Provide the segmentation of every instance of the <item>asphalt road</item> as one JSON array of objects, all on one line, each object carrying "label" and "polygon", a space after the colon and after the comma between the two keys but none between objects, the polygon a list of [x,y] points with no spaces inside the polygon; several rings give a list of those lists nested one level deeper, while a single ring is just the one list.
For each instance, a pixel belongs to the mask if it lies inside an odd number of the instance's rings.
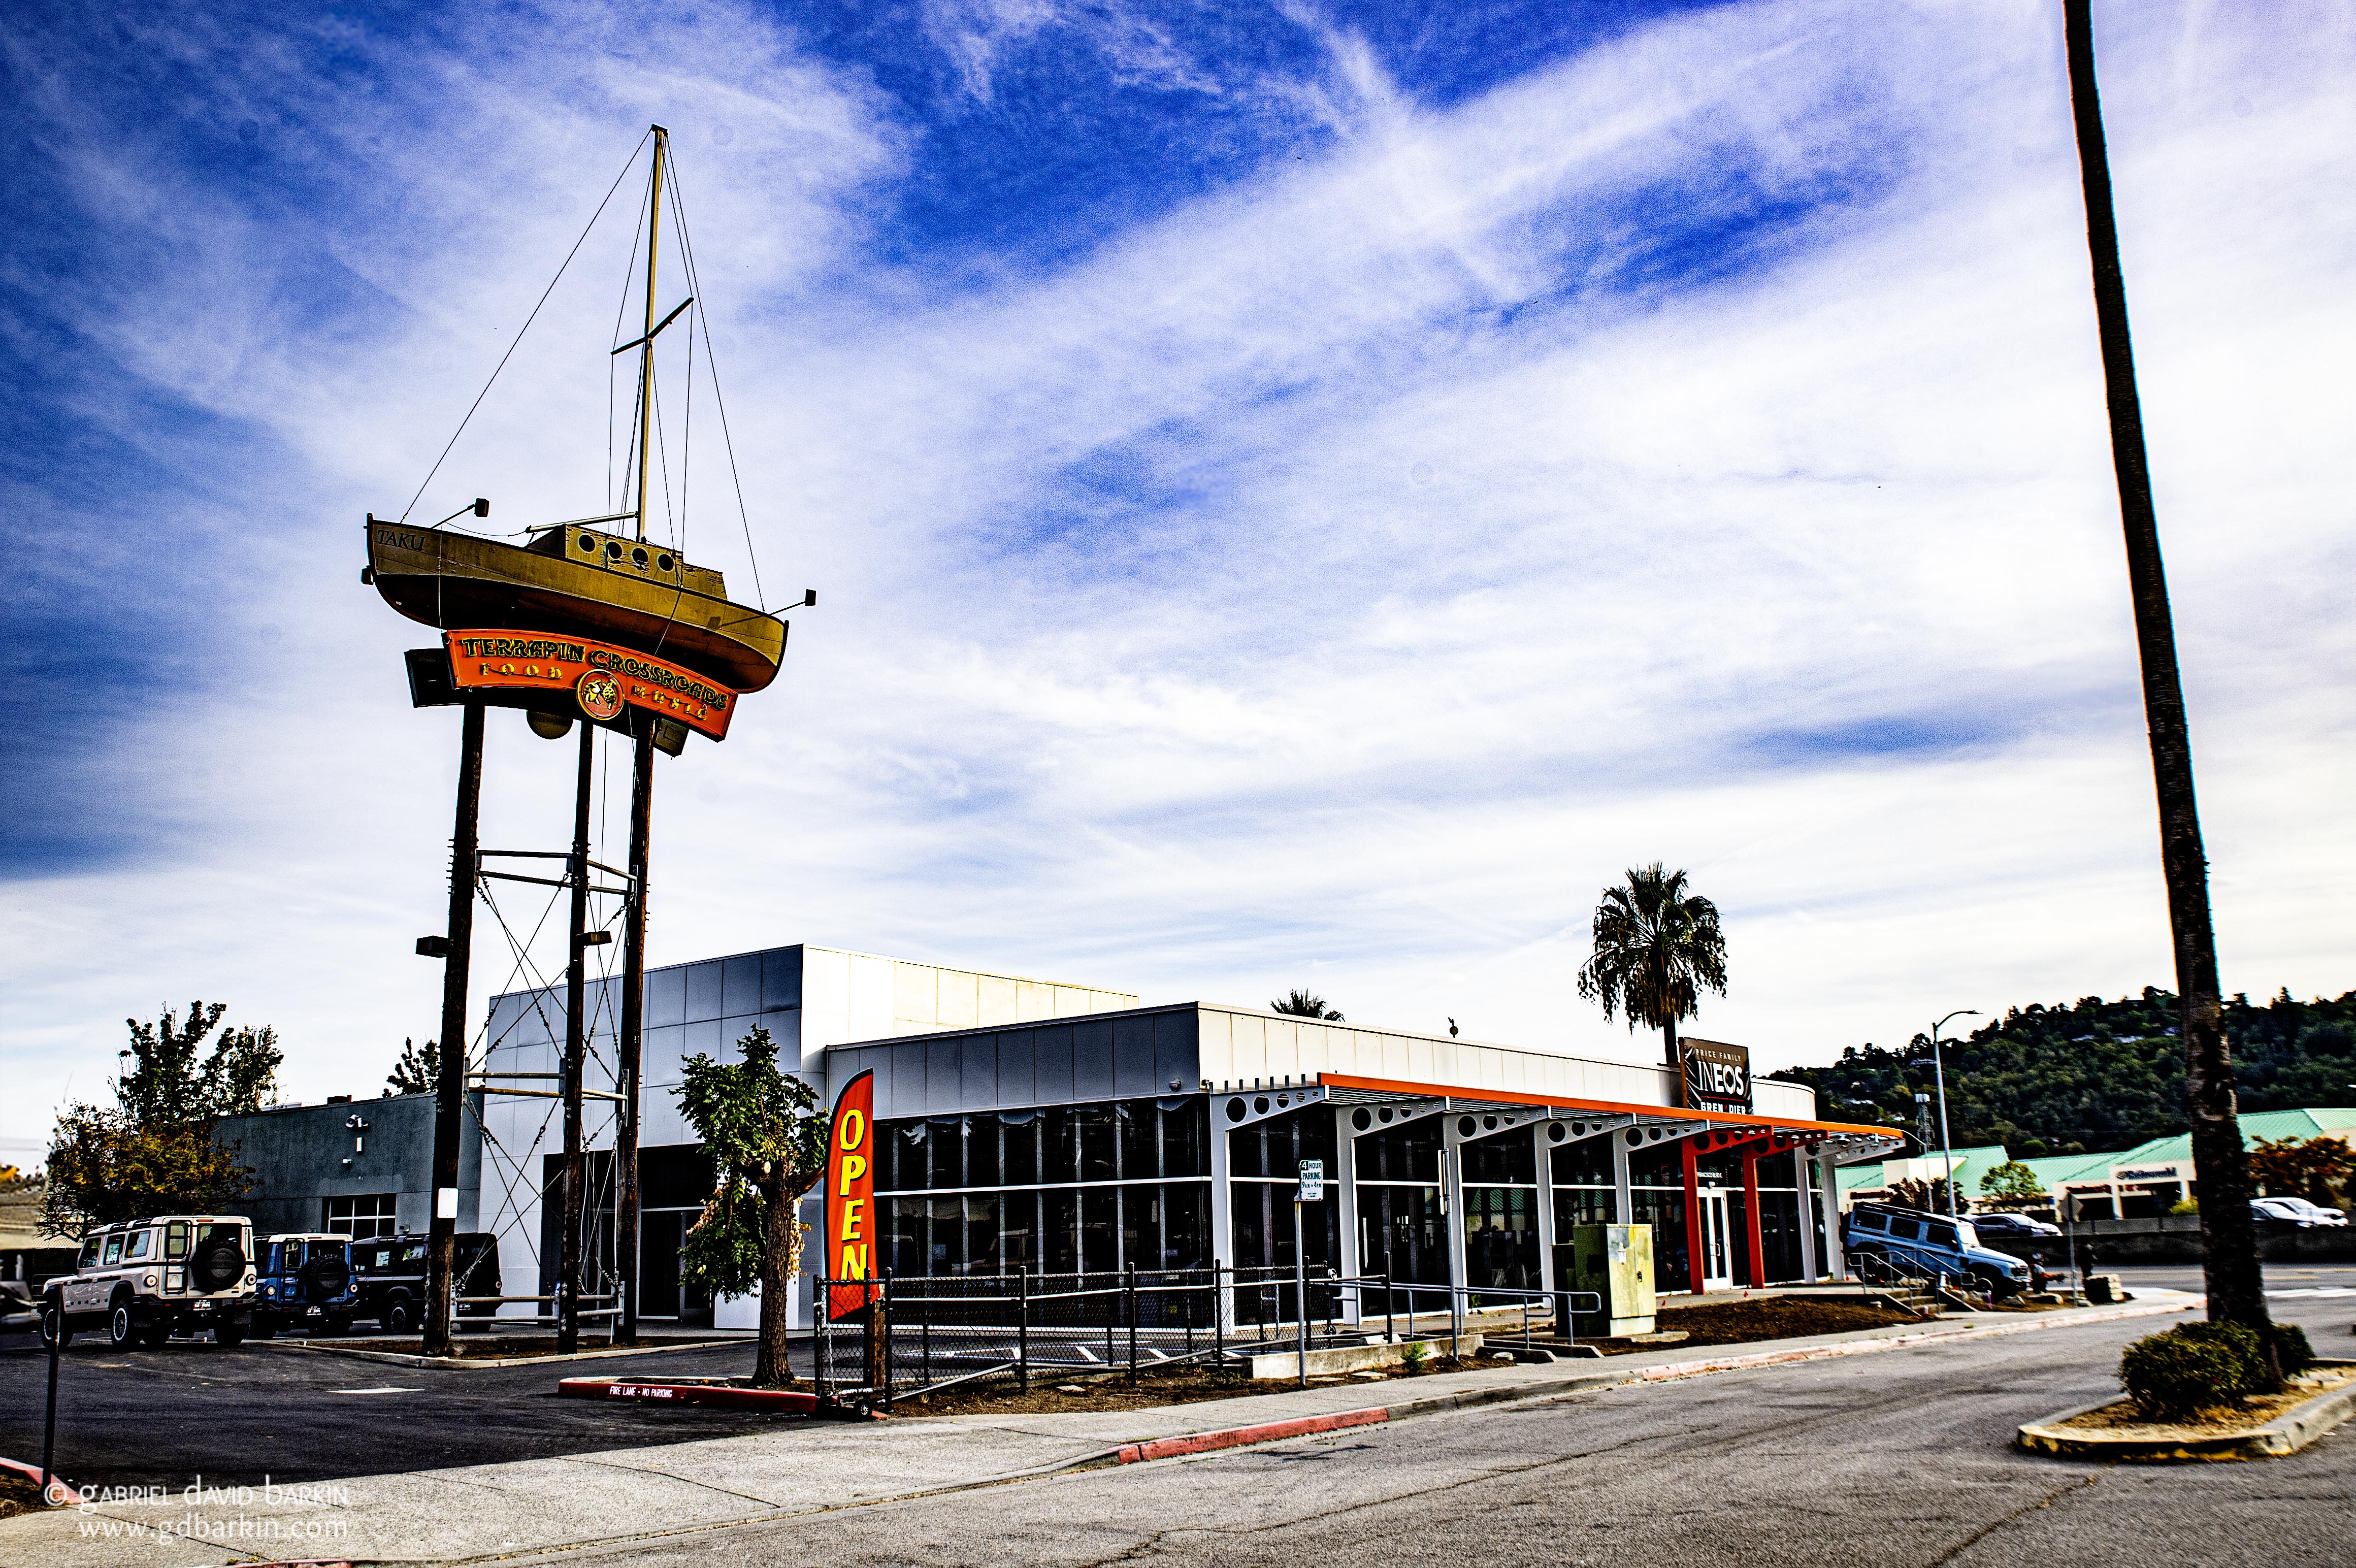
[{"label": "asphalt road", "polygon": [[[650,1445],[761,1430],[788,1417],[559,1399],[552,1387],[561,1373],[605,1376],[742,1375],[752,1370],[751,1345],[547,1367],[472,1370],[420,1369],[252,1343],[227,1351],[204,1341],[176,1340],[164,1350],[115,1352],[96,1337],[83,1336],[62,1357],[57,1467],[79,1484],[184,1486],[198,1474],[227,1483],[301,1482]],[[47,1361],[32,1334],[0,1334],[0,1455],[37,1463]],[[2273,1291],[2356,1287],[2356,1267],[2277,1268],[2267,1275]],[[2129,1282],[2199,1289],[2199,1270],[2122,1270]],[[2333,1300],[2285,1298],[2278,1305],[2328,1307]]]},{"label": "asphalt road", "polygon": [[[2356,1264],[2276,1263],[2263,1268],[2268,1291],[2276,1293],[2317,1289],[2356,1289]],[[2201,1293],[2206,1289],[2201,1270],[2198,1264],[2123,1266],[2104,1271],[2119,1273],[2131,1291],[2140,1283],[2155,1287]]]},{"label": "asphalt road", "polygon": [[[742,1568],[802,1568],[813,1555],[858,1563],[1067,1568],[1142,1560],[1180,1568],[1355,1568],[1387,1563],[1613,1568],[1841,1564],[1841,1568],[2049,1568],[2057,1563],[2342,1568],[2356,1522],[2356,1425],[2289,1457],[2236,1466],[2115,1466],[2032,1457],[2008,1446],[2017,1424],[2114,1391],[2117,1349],[2158,1324],[2143,1319],[1741,1372],[1432,1417],[1222,1455],[1066,1476],[564,1555],[642,1564],[701,1564],[719,1552]],[[2279,1316],[2302,1324],[2324,1351],[2348,1351],[2356,1296],[2284,1298]]]},{"label": "asphalt road", "polygon": [[[649,1445],[761,1430],[787,1418],[758,1413],[558,1398],[553,1390],[558,1376],[749,1375],[755,1352],[749,1342],[721,1348],[591,1360],[564,1366],[460,1370],[418,1369],[255,1343],[224,1350],[204,1340],[176,1339],[162,1350],[113,1351],[102,1337],[79,1337],[61,1356],[56,1468],[79,1485],[187,1485],[196,1475],[224,1484],[292,1483]],[[38,1464],[48,1362],[35,1335],[0,1335],[0,1455]]]}]

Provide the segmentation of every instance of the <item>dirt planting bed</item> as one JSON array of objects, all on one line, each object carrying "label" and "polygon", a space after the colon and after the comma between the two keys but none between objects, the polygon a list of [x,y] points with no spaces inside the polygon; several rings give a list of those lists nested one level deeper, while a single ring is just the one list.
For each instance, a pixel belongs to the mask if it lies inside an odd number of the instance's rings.
[{"label": "dirt planting bed", "polygon": [[35,1481],[24,1478],[9,1472],[0,1471],[0,1520],[40,1509],[38,1484]]},{"label": "dirt planting bed", "polygon": [[2156,1420],[2129,1399],[2080,1414],[2057,1425],[2056,1430],[2104,1434],[2202,1437],[2222,1435],[2265,1425],[2297,1405],[2356,1380],[2356,1370],[2333,1370],[2305,1375],[2278,1393],[2249,1396],[2185,1415]]},{"label": "dirt planting bed", "polygon": [[[1801,1296],[1779,1296],[1662,1309],[1656,1316],[1658,1331],[1682,1331],[1688,1336],[1679,1348],[1725,1346],[1848,1332],[1918,1322],[1912,1316],[1856,1298],[1812,1298]],[[1595,1341],[1606,1356],[1659,1350],[1664,1347],[1621,1340]]]}]

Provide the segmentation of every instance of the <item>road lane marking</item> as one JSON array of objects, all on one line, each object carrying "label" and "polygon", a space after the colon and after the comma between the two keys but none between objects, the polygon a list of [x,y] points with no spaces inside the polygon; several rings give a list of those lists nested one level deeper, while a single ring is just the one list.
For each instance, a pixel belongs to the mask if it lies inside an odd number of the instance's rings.
[{"label": "road lane marking", "polygon": [[422,1388],[392,1386],[334,1390],[328,1391],[337,1394],[360,1395],[389,1394],[417,1391],[422,1391]]}]

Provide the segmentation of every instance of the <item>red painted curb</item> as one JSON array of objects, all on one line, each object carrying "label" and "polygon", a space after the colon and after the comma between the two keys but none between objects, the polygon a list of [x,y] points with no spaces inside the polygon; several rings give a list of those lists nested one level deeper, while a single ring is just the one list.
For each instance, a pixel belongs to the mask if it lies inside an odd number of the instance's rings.
[{"label": "red painted curb", "polygon": [[1388,1422],[1390,1412],[1387,1407],[1373,1407],[1355,1411],[1190,1434],[1127,1445],[1116,1451],[1116,1457],[1123,1465],[1364,1425]]},{"label": "red painted curb", "polygon": [[818,1403],[817,1395],[798,1391],[753,1389],[701,1384],[648,1382],[594,1378],[571,1378],[558,1380],[558,1392],[563,1396],[700,1404],[722,1407],[762,1409],[787,1413],[813,1414]]},{"label": "red painted curb", "polygon": [[[79,1495],[70,1483],[52,1471],[49,1478],[48,1488],[45,1499],[51,1507],[64,1507],[79,1501]],[[41,1481],[41,1472],[38,1466],[0,1456],[0,1468],[15,1473],[38,1487]]]}]

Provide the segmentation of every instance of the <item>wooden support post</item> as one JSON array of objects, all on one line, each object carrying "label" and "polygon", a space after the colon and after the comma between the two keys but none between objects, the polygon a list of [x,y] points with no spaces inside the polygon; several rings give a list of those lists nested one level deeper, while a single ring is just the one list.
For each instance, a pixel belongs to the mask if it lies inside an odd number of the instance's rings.
[{"label": "wooden support post", "polygon": [[566,1033],[563,1061],[562,1213],[557,1294],[559,1351],[569,1355],[578,1349],[584,1192],[583,1145],[583,1082],[585,1051],[585,926],[589,876],[588,841],[595,726],[584,721],[580,725],[580,748],[570,875],[569,958],[566,979]]},{"label": "wooden support post", "polygon": [[485,720],[484,705],[471,703],[464,707],[451,860],[444,983],[440,1029],[428,1251],[424,1351],[431,1355],[445,1355],[450,1348],[454,1289],[455,1240],[467,1045],[466,1020],[473,913],[477,875],[479,808]]},{"label": "wooden support post", "polygon": [[640,1199],[638,1160],[651,794],[654,750],[652,715],[641,713],[635,716],[628,872],[633,890],[626,916],[625,953],[617,1050],[620,1101],[616,1138],[616,1254],[621,1294],[618,1337],[623,1344],[636,1344],[638,1328]]}]

